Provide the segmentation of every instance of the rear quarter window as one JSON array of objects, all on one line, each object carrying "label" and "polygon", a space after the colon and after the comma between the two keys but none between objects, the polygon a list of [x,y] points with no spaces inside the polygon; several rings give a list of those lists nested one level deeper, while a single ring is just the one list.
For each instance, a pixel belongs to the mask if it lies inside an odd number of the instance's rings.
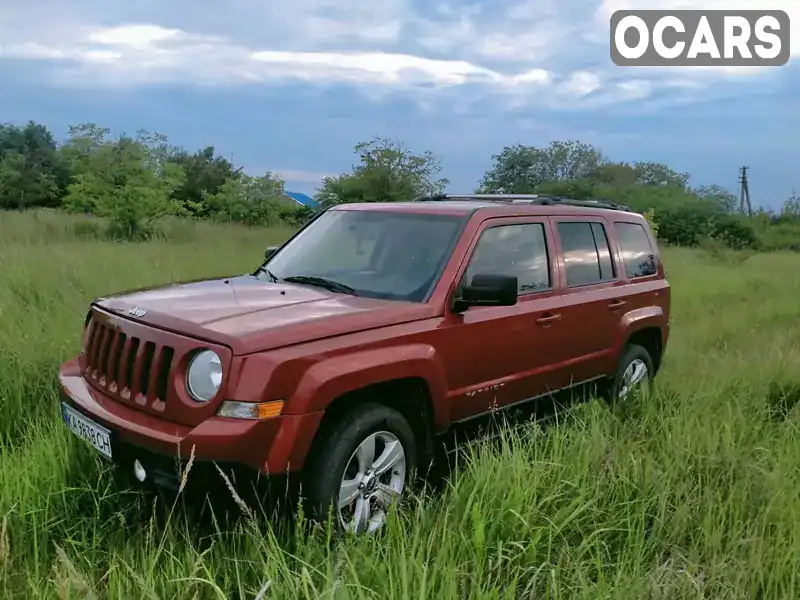
[{"label": "rear quarter window", "polygon": [[626,273],[629,278],[636,278],[650,276],[657,274],[658,270],[657,254],[643,225],[638,223],[622,222],[615,222],[615,227],[621,250]]}]

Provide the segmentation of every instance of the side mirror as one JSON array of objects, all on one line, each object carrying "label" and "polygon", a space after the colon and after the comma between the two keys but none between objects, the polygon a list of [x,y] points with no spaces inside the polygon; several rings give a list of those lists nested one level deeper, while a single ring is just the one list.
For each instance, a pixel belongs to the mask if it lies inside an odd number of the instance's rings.
[{"label": "side mirror", "polygon": [[468,285],[464,286],[459,297],[455,299],[453,306],[454,312],[461,312],[472,306],[516,306],[518,290],[518,278],[514,276],[487,274],[476,274]]},{"label": "side mirror", "polygon": [[265,260],[269,260],[278,250],[280,246],[270,246],[266,248],[265,255]]}]

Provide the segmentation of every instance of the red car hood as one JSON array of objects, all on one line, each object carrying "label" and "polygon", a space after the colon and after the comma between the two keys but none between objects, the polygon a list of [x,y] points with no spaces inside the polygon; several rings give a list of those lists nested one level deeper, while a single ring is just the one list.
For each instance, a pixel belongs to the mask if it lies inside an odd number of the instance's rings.
[{"label": "red car hood", "polygon": [[291,284],[271,283],[247,275],[236,277],[185,283],[124,293],[97,299],[96,304],[103,309],[127,318],[185,335],[227,345],[237,354],[253,352],[359,331],[432,317],[430,306],[425,304],[372,299],[329,292],[321,288]]}]

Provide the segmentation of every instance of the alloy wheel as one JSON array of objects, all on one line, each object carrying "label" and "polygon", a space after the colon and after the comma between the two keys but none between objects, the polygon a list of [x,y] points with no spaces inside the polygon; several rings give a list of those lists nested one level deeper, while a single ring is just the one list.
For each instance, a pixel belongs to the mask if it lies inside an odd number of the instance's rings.
[{"label": "alloy wheel", "polygon": [[337,511],[340,523],[346,531],[354,533],[374,532],[384,523],[389,505],[403,493],[406,477],[406,454],[401,442],[393,433],[381,431],[372,434],[362,441],[351,456],[345,469],[340,485],[337,506]]},{"label": "alloy wheel", "polygon": [[649,381],[649,372],[646,363],[640,359],[635,359],[628,365],[623,374],[619,394],[619,399],[625,400],[632,391],[639,393],[646,393]]}]

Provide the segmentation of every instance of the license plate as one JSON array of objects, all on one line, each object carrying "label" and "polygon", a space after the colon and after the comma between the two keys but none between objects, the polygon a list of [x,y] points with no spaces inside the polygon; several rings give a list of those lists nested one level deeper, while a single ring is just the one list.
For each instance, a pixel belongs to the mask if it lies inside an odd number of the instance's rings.
[{"label": "license plate", "polygon": [[79,413],[66,404],[62,403],[62,413],[65,423],[73,434],[91,444],[96,450],[109,459],[112,459],[111,440],[111,432],[97,423]]}]

